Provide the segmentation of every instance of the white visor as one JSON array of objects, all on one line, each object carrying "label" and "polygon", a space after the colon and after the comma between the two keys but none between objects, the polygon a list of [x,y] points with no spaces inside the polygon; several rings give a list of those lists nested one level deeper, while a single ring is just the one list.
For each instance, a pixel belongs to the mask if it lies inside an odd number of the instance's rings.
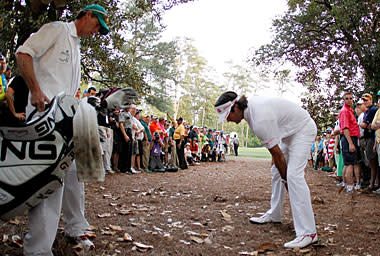
[{"label": "white visor", "polygon": [[231,110],[231,108],[235,103],[237,100],[237,98],[236,98],[232,101],[230,101],[219,106],[215,107],[215,109],[217,112],[219,116],[218,123],[222,123],[228,116]]}]

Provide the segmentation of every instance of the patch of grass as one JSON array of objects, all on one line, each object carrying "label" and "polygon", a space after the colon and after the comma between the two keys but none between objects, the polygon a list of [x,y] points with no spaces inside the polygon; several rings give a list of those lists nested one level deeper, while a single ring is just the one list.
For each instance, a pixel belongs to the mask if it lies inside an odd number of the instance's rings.
[{"label": "patch of grass", "polygon": [[[255,148],[239,147],[238,152],[239,153],[238,157],[243,157],[258,158],[267,159],[271,159],[271,156],[269,151],[264,147],[259,148]],[[229,155],[229,153],[228,152],[228,156],[234,157],[236,156]]]}]

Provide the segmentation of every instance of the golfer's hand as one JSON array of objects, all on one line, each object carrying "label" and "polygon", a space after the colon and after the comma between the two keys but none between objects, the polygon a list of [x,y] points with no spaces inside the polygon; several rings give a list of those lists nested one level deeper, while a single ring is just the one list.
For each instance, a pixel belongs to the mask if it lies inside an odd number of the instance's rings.
[{"label": "golfer's hand", "polygon": [[31,104],[36,107],[39,112],[41,112],[45,110],[45,102],[48,103],[50,103],[50,101],[47,97],[41,90],[36,90],[38,91],[31,92]]}]

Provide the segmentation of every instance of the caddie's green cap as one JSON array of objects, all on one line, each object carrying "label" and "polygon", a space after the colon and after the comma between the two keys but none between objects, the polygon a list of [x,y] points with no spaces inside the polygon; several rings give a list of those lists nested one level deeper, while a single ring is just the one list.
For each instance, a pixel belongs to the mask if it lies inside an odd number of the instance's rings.
[{"label": "caddie's green cap", "polygon": [[100,30],[99,28],[99,33],[103,35],[104,35],[108,34],[109,30],[109,29],[106,23],[108,21],[107,12],[102,6],[95,4],[87,6],[82,10],[87,11],[92,11],[92,13],[96,15],[98,19],[101,26]]}]

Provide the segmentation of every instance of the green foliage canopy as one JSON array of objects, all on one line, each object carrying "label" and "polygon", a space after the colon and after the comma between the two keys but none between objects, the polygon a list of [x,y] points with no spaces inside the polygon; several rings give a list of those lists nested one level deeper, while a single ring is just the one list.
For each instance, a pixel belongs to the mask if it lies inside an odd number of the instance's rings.
[{"label": "green foliage canopy", "polygon": [[36,32],[43,24],[57,20],[68,21],[74,20],[77,13],[87,5],[96,3],[102,5],[108,12],[110,33],[106,36],[99,36],[90,39],[82,40],[82,70],[83,74],[82,78],[85,82],[90,80],[99,83],[104,87],[121,86],[119,87],[132,86],[141,92],[150,87],[145,80],[145,73],[131,63],[125,63],[126,54],[123,49],[127,39],[123,36],[127,31],[128,23],[142,16],[146,13],[153,13],[156,17],[160,18],[160,11],[164,9],[169,9],[175,5],[187,2],[191,0],[132,0],[138,8],[132,12],[125,8],[121,8],[126,2],[118,0],[102,1],[98,0],[92,1],[84,0],[80,1],[54,0],[15,0],[13,1],[0,1],[0,7],[2,14],[0,20],[1,35],[0,40],[0,45],[3,52],[9,59],[9,63],[14,66],[15,64],[15,58],[14,54],[17,48],[29,37],[31,33]]},{"label": "green foliage canopy", "polygon": [[[380,89],[380,2],[376,0],[288,0],[289,9],[282,17],[276,18],[273,22],[274,39],[270,44],[264,45],[254,52],[253,62],[257,65],[273,65],[273,63],[281,63],[290,62],[300,69],[297,74],[297,80],[305,86],[309,92],[303,100],[304,104],[310,111],[314,104],[321,104],[311,112],[315,113],[314,118],[321,115],[320,108],[330,108],[330,112],[336,109],[341,101],[341,92],[345,90],[353,91],[354,95],[360,95],[363,90],[373,93]],[[327,120],[320,120],[326,123],[332,122]]]}]

